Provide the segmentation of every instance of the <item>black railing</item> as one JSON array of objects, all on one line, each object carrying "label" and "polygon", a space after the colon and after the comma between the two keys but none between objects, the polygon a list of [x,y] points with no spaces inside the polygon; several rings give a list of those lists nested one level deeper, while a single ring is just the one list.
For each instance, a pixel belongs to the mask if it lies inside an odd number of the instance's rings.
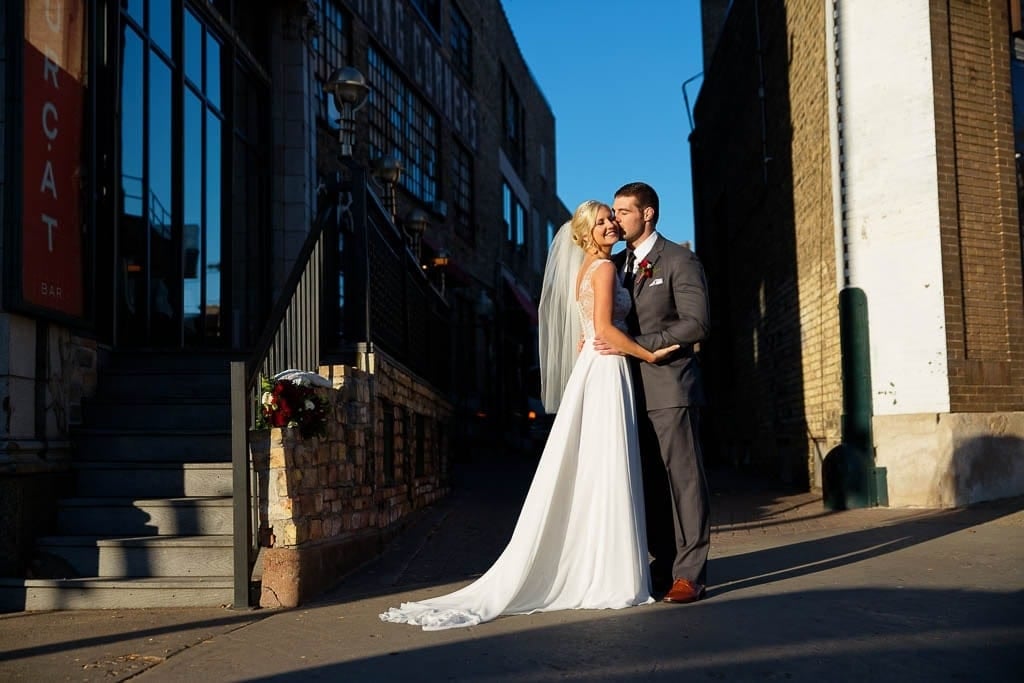
[{"label": "black railing", "polygon": [[338,185],[335,196],[321,195],[326,201],[301,248],[253,352],[246,361],[231,362],[232,449],[234,526],[234,605],[239,608],[252,606],[251,576],[259,548],[253,530],[258,523],[258,507],[252,489],[253,478],[249,435],[261,403],[261,376],[270,377],[289,368],[318,371],[323,361],[355,364],[364,367],[360,357],[378,350],[443,393],[450,389],[450,318],[448,305],[430,283],[376,195],[369,188],[363,168],[349,168],[349,181]]},{"label": "black railing", "polygon": [[319,369],[321,353],[321,316],[325,245],[331,233],[323,229],[328,222],[321,217],[315,223],[298,253],[291,272],[274,304],[262,334],[248,360],[231,362],[231,440],[232,444],[234,607],[251,607],[253,600],[250,580],[258,551],[258,545],[252,529],[258,524],[258,511],[252,489],[253,480],[249,436],[261,403],[261,376],[269,377],[285,369]]},{"label": "black railing", "polygon": [[[404,237],[377,196],[371,192],[361,169],[353,169],[350,222],[343,221],[339,239],[345,246],[337,251],[345,274],[343,290],[332,289],[326,296],[330,298],[343,291],[343,319],[335,329],[339,329],[338,344],[327,344],[342,355],[379,350],[444,393],[451,389],[449,351],[451,344],[450,307],[430,282]],[[342,286],[336,281],[327,284]]]}]

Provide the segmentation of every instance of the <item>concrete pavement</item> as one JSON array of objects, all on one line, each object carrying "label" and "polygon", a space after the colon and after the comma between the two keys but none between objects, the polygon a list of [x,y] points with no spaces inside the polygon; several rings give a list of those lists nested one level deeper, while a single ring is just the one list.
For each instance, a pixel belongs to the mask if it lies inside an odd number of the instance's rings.
[{"label": "concrete pavement", "polygon": [[484,571],[506,543],[532,471],[531,463],[503,458],[457,465],[454,494],[426,512],[379,557],[316,602],[294,610],[239,612],[224,609],[25,613],[0,618],[0,679],[50,681],[298,681],[489,681],[620,680],[1011,681],[1024,681],[1024,498],[950,511],[872,509],[828,513],[814,494],[762,491],[713,472],[713,537],[708,600],[689,606],[659,604],[619,611],[578,611],[507,617],[474,628],[434,633],[378,621],[377,614],[393,604],[451,591]]}]

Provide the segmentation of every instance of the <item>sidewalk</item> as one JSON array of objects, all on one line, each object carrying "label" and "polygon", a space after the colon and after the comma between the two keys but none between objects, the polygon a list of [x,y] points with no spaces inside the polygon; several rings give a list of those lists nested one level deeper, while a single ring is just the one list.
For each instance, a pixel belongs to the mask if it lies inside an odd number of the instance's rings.
[{"label": "sidewalk", "polygon": [[26,613],[0,617],[0,679],[7,681],[188,681],[395,680],[410,681],[699,680],[932,681],[1020,681],[1024,661],[1024,498],[950,511],[872,509],[829,513],[815,495],[763,492],[711,475],[713,531],[708,600],[686,606],[660,604],[619,611],[577,611],[507,617],[474,628],[434,633],[378,621],[377,614],[394,604],[454,590],[485,570],[507,542],[532,471],[531,462],[501,459],[458,465],[453,495],[423,513],[385,552],[315,603],[292,610],[237,611],[217,609]]}]

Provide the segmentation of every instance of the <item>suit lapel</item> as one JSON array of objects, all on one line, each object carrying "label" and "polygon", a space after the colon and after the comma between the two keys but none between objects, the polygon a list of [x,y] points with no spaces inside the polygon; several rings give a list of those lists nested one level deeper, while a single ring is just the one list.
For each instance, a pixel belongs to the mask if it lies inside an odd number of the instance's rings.
[{"label": "suit lapel", "polygon": [[[661,256],[663,248],[663,238],[659,236],[657,241],[651,251],[646,257],[652,272],[652,274]],[[634,283],[634,299],[636,299],[645,288],[648,279],[642,271],[637,273]]]}]

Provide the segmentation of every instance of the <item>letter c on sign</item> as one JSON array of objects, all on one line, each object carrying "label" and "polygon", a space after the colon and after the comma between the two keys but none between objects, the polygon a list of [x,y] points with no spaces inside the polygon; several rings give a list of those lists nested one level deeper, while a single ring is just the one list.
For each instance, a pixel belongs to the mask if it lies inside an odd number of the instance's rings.
[{"label": "letter c on sign", "polygon": [[58,114],[55,105],[51,102],[46,102],[43,107],[42,112],[42,125],[44,133],[48,139],[52,141],[57,137],[58,131],[55,124],[52,128],[48,125],[48,116],[51,117],[54,124],[58,121]]}]

